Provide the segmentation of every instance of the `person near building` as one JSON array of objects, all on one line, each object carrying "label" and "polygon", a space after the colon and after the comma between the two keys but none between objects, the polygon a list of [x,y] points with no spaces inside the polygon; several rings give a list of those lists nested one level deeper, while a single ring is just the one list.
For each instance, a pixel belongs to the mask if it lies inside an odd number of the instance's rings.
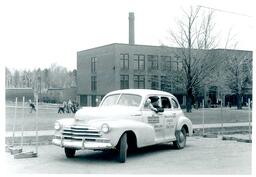
[{"label": "person near building", "polygon": [[63,101],[62,105],[60,105],[58,109],[58,113],[65,113],[66,105],[66,101]]},{"label": "person near building", "polygon": [[67,112],[70,113],[71,113],[71,109],[73,104],[71,100],[72,99],[69,99],[67,105]]},{"label": "person near building", "polygon": [[30,98],[29,100],[29,105],[31,109],[30,108],[30,113],[32,113],[32,111],[36,111],[35,105],[34,104],[31,100]]}]

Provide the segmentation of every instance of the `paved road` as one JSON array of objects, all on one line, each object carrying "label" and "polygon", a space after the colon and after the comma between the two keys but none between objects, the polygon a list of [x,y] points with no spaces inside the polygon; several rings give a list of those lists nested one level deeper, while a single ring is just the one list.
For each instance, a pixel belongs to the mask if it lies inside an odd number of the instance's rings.
[{"label": "paved road", "polygon": [[[233,141],[224,141],[219,138],[188,137],[187,146],[184,150],[177,150],[173,149],[172,145],[159,145],[140,149],[135,152],[129,154],[126,163],[122,164],[116,161],[112,152],[82,151],[78,152],[76,158],[72,159],[67,159],[64,154],[63,149],[52,145],[39,146],[39,158],[23,159],[15,159],[9,153],[5,153],[6,173],[23,174],[37,173],[42,174],[50,173],[51,174],[71,173],[78,174],[168,174],[166,175],[176,174],[251,174],[252,144],[244,143]],[[26,147],[25,150],[29,150],[30,147]]]}]

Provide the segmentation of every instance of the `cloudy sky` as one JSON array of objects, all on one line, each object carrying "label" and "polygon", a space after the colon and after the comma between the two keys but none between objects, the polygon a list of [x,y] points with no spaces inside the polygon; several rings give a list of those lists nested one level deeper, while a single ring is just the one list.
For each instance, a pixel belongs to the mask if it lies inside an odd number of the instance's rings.
[{"label": "cloudy sky", "polygon": [[95,47],[112,43],[128,43],[128,12],[135,12],[135,44],[156,45],[164,44],[169,45],[168,36],[169,29],[176,27],[176,20],[182,17],[182,9],[186,10],[190,5],[210,7],[215,9],[214,20],[216,33],[220,38],[219,44],[218,48],[223,48],[226,35],[230,29],[233,38],[233,42],[238,42],[237,49],[250,50],[255,50],[255,42],[251,39],[256,39],[254,32],[255,30],[256,18],[253,2],[248,0],[238,0],[234,1],[224,0],[221,1],[217,0],[212,1],[208,0],[181,1],[165,0],[68,0],[9,0],[5,2],[1,1],[0,9],[1,27],[0,39],[1,47],[1,62],[4,61],[4,65],[11,69],[24,69],[47,68],[54,63],[66,67],[71,70],[76,68],[76,52]]}]

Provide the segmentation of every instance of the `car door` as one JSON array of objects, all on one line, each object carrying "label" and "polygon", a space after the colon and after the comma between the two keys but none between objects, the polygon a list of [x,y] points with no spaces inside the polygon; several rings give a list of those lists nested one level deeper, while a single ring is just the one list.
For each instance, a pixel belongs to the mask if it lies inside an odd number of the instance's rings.
[{"label": "car door", "polygon": [[164,120],[164,125],[165,139],[166,141],[170,141],[175,139],[175,127],[177,120],[177,116],[176,112],[177,106],[174,101],[174,104],[173,101],[171,97],[163,96],[162,95],[161,100],[162,107],[164,110],[163,114]]},{"label": "car door", "polygon": [[[155,143],[162,142],[164,141],[165,137],[164,123],[164,119],[163,112],[156,112],[150,109],[151,108],[147,105],[145,105],[143,109],[142,114],[144,122],[149,124],[150,125],[154,128],[155,136]],[[148,96],[146,100],[149,98],[149,99],[154,96]],[[156,96],[155,94],[154,97]],[[159,99],[160,101],[160,96]]]}]

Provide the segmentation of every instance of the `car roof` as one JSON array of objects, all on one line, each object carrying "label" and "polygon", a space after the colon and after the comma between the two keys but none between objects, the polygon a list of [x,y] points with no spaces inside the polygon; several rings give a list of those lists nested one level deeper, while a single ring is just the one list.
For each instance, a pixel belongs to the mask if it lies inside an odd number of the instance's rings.
[{"label": "car roof", "polygon": [[142,89],[121,89],[123,90],[119,90],[113,91],[108,93],[107,95],[116,94],[125,93],[129,94],[133,94],[142,95],[140,96],[144,97],[148,95],[164,95],[173,96],[173,95],[167,92],[158,90]]}]

